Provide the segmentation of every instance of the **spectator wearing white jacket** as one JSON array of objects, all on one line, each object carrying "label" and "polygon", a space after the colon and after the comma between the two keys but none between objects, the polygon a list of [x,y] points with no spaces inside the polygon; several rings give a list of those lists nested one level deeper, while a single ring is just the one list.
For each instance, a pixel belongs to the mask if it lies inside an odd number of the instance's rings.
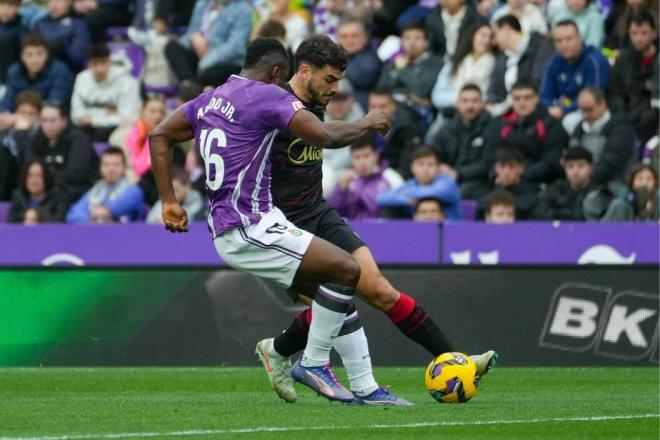
[{"label": "spectator wearing white jacket", "polygon": [[71,116],[73,123],[85,131],[93,142],[107,142],[112,131],[123,122],[134,119],[139,113],[141,106],[141,102],[138,82],[125,67],[116,66],[112,65],[108,48],[103,43],[92,45],[88,50],[88,68],[77,75],[74,86],[71,104]]},{"label": "spectator wearing white jacket", "polygon": [[536,32],[543,35],[548,34],[548,24],[546,18],[540,8],[529,0],[507,0],[506,4],[494,12],[491,18],[491,24],[494,24],[499,18],[510,14],[517,17],[524,33],[529,33]]}]

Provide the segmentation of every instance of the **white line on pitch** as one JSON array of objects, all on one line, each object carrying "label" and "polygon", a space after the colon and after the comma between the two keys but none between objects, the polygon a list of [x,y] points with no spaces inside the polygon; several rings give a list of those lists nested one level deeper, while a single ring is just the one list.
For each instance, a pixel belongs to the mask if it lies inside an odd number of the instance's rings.
[{"label": "white line on pitch", "polygon": [[638,415],[590,416],[579,417],[506,420],[491,420],[456,422],[429,422],[402,424],[379,424],[363,426],[320,426],[298,427],[266,427],[235,429],[188,430],[167,432],[146,432],[72,435],[54,436],[17,437],[0,437],[0,440],[77,440],[100,439],[142,438],[157,437],[177,437],[253,433],[342,430],[355,429],[403,429],[458,426],[531,424],[561,422],[588,422],[656,418],[660,418],[660,414],[642,414]]}]

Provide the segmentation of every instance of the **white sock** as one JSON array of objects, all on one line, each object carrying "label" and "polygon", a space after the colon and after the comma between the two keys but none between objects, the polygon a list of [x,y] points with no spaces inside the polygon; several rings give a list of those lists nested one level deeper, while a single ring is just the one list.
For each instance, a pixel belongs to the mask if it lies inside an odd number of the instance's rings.
[{"label": "white sock", "polygon": [[377,389],[378,385],[373,374],[367,339],[363,328],[361,326],[358,330],[338,337],[336,338],[334,346],[342,360],[347,372],[351,390],[357,395],[364,396],[369,394]]},{"label": "white sock", "polygon": [[329,363],[330,350],[341,328],[349,306],[352,304],[352,295],[346,295],[327,288],[321,285],[312,304],[312,319],[308,336],[308,341],[301,359],[301,365],[307,367],[313,367],[322,366]]}]

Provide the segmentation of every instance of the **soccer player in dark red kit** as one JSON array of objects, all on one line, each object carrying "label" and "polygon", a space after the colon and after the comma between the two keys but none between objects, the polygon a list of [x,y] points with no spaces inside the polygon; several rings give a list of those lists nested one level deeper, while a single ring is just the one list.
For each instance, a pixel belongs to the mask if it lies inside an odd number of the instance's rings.
[{"label": "soccer player in dark red kit", "polygon": [[[368,248],[350,228],[333,207],[324,200],[322,194],[322,149],[310,144],[287,131],[280,131],[276,137],[271,155],[272,169],[271,187],[275,203],[296,226],[325,239],[353,255],[362,270],[357,290],[358,295],[369,304],[385,313],[405,336],[421,345],[434,356],[453,350],[450,343],[426,311],[410,296],[397,290],[384,278]],[[348,53],[326,36],[312,35],[302,42],[295,54],[295,74],[285,88],[303,102],[306,108],[322,120],[325,107],[338,89],[339,80],[343,78],[348,61]],[[404,405],[408,403],[378,386],[371,373],[371,365],[366,337],[359,321],[357,310],[351,305],[334,346],[346,366],[352,391],[356,396],[356,403],[379,405]],[[257,344],[256,351],[265,367],[272,386],[282,399],[291,402],[297,398],[291,379],[298,380],[295,366],[292,371],[289,357],[305,347],[312,314],[307,310],[297,314],[289,328],[279,336],[262,340]],[[480,375],[486,374],[496,361],[497,355],[493,350],[480,355],[472,355]],[[314,295],[289,289],[289,293],[294,300],[308,303]]]}]

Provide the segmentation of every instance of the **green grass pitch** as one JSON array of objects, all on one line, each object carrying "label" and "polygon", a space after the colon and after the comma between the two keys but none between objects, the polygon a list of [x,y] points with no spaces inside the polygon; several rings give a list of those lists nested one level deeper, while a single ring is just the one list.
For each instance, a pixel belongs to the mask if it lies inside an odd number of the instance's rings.
[{"label": "green grass pitch", "polygon": [[659,372],[657,367],[639,368],[526,368],[498,367],[485,377],[478,395],[466,404],[438,404],[424,391],[423,368],[376,368],[376,375],[382,385],[391,385],[393,390],[417,404],[410,408],[354,407],[329,402],[298,386],[299,400],[294,405],[281,402],[268,387],[264,373],[258,368],[177,368],[0,369],[0,439],[30,438],[44,440],[164,438],[169,439],[330,439],[337,440],[383,438],[392,439],[513,439],[573,439],[577,438],[658,439],[660,435]]}]

